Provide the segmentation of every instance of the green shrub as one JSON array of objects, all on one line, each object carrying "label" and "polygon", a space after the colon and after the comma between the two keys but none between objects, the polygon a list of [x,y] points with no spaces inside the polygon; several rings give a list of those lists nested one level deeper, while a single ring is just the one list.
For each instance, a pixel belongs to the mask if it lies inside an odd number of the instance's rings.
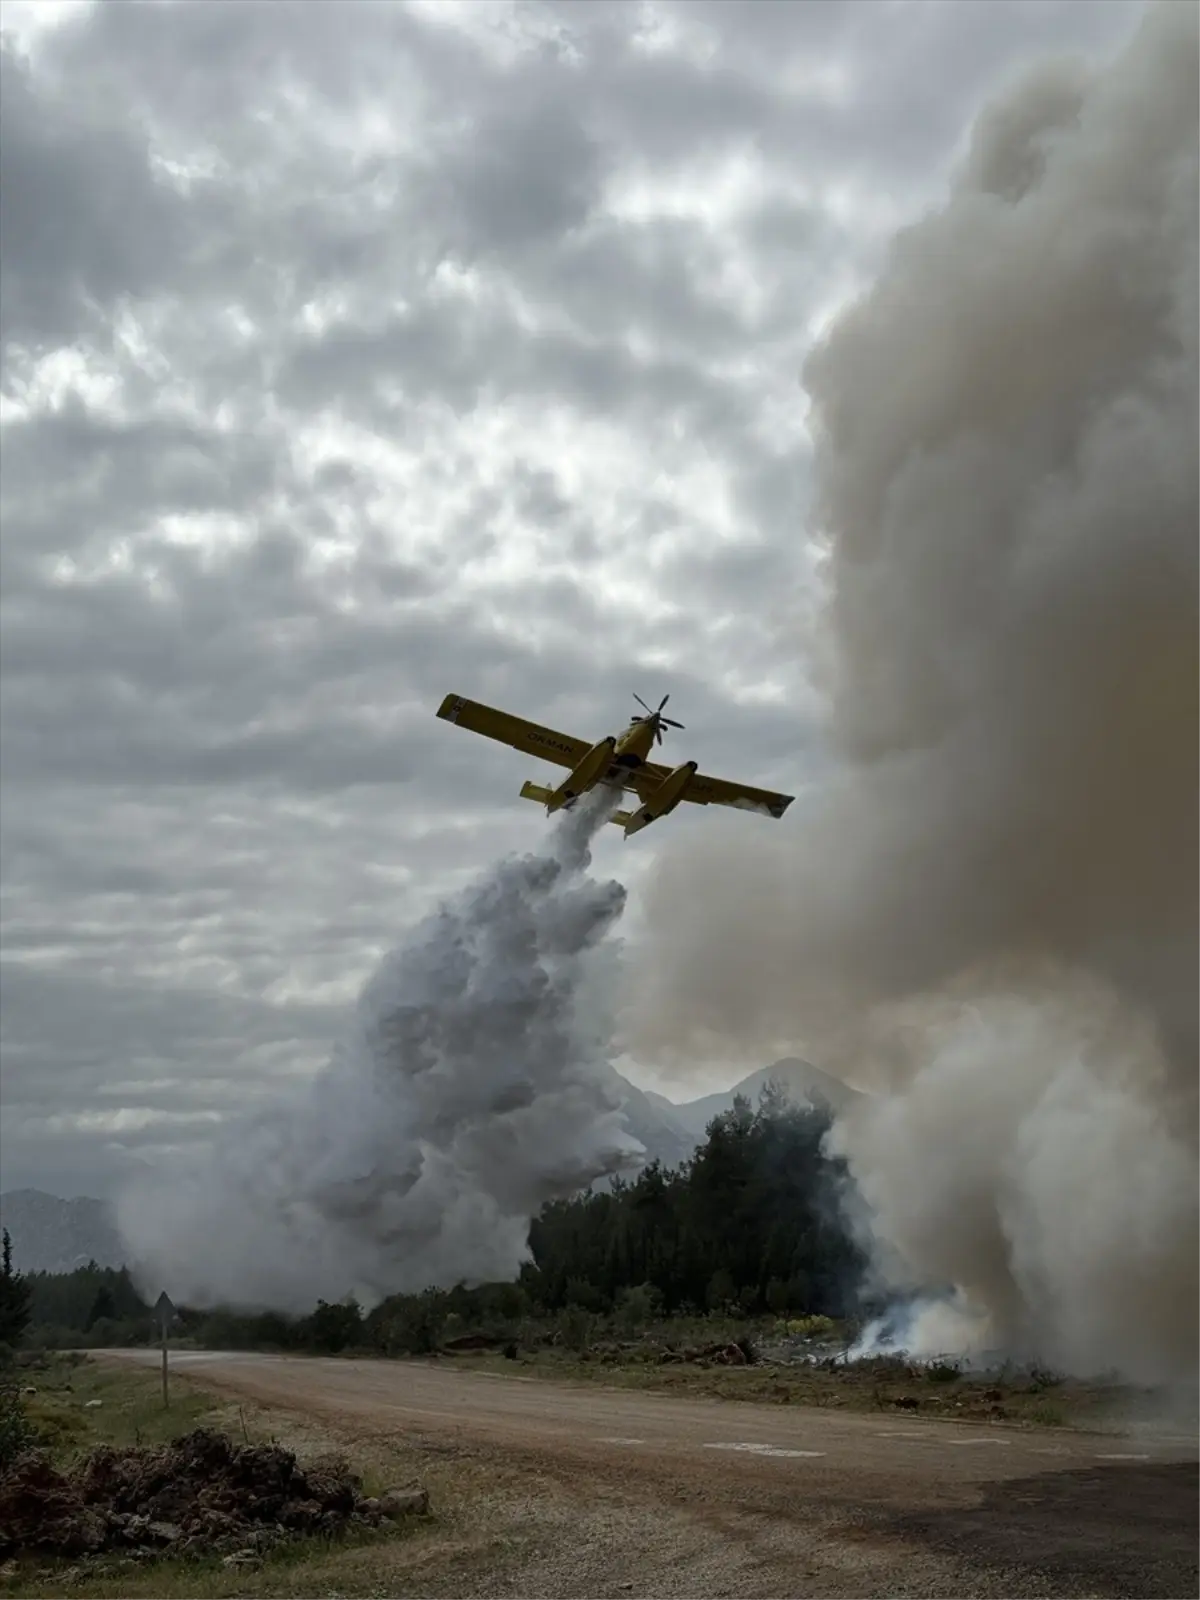
[{"label": "green shrub", "polygon": [[788,1320],[786,1327],[789,1334],[811,1338],[832,1338],[838,1333],[837,1323],[828,1316],[815,1314]]},{"label": "green shrub", "polygon": [[604,1297],[588,1280],[578,1277],[573,1277],[567,1280],[565,1299],[568,1307],[576,1307],[588,1311],[597,1313],[603,1310],[605,1305]]},{"label": "green shrub", "polygon": [[706,1292],[706,1301],[710,1312],[729,1312],[736,1302],[737,1288],[729,1271],[723,1267],[712,1273]]},{"label": "green shrub", "polygon": [[940,1384],[953,1382],[959,1379],[961,1375],[961,1369],[957,1363],[944,1361],[933,1361],[926,1369],[926,1376],[929,1382]]},{"label": "green shrub", "polygon": [[587,1348],[591,1341],[594,1325],[594,1317],[579,1305],[569,1305],[560,1314],[558,1321],[558,1331],[561,1342],[567,1349],[578,1352]]},{"label": "green shrub", "polygon": [[20,1374],[13,1359],[11,1350],[0,1346],[0,1472],[23,1452],[40,1444],[38,1432],[28,1415],[20,1394]]},{"label": "green shrub", "polygon": [[655,1285],[644,1283],[624,1289],[620,1295],[617,1314],[621,1325],[628,1331],[635,1331],[646,1326],[661,1316],[663,1308],[663,1296]]}]

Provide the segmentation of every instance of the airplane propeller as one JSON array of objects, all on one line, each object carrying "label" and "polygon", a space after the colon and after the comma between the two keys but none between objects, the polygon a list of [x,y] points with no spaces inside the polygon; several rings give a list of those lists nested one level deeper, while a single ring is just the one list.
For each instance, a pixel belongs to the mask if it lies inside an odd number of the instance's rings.
[{"label": "airplane propeller", "polygon": [[685,725],[663,715],[663,709],[670,697],[669,693],[664,695],[657,710],[652,710],[646,702],[638,695],[634,693],[633,697],[644,709],[648,713],[647,717],[634,716],[634,722],[648,720],[653,723],[655,740],[660,745],[663,741],[663,727],[667,726],[683,730]]}]

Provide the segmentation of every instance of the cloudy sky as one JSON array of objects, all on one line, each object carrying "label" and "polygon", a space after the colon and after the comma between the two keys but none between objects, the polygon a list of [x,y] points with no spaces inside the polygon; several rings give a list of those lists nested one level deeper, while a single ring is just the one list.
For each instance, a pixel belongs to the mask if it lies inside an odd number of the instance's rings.
[{"label": "cloudy sky", "polygon": [[[800,363],[899,226],[939,198],[980,103],[1029,60],[1061,48],[1109,55],[1135,27],[1141,4],[789,0],[274,3],[8,4],[0,69],[0,434],[3,1002],[2,1186],[105,1193],[135,1158],[161,1160],[325,1058],[364,979],[404,926],[500,853],[535,845],[545,818],[516,795],[537,765],[433,719],[448,689],[596,738],[666,690],[686,727],[671,750],[716,774],[796,791],[822,771],[822,704],[793,645],[819,594],[806,528],[809,450]],[[663,843],[657,829],[626,845],[613,829],[596,862],[631,885],[627,932],[636,939],[639,872]],[[663,831],[775,825],[698,808]]]}]

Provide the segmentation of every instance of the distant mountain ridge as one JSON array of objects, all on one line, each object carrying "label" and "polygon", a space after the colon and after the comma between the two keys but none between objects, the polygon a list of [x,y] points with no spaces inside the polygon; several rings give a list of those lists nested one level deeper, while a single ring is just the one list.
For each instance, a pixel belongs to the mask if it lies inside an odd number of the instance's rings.
[{"label": "distant mountain ridge", "polygon": [[[735,1096],[744,1095],[754,1107],[766,1082],[779,1083],[794,1104],[825,1105],[837,1113],[857,1097],[859,1093],[802,1059],[786,1058],[748,1075],[729,1090],[678,1104],[653,1091],[643,1091],[613,1068],[609,1085],[624,1112],[629,1132],[645,1147],[648,1159],[673,1169],[691,1158],[714,1117],[732,1108]],[[12,1239],[14,1264],[21,1271],[69,1272],[93,1259],[100,1266],[120,1267],[128,1258],[117,1228],[114,1209],[106,1202],[88,1197],[66,1199],[35,1189],[25,1188],[0,1194],[0,1225],[8,1228]]]},{"label": "distant mountain ridge", "polygon": [[671,1102],[663,1096],[651,1093],[646,1098],[691,1135],[696,1142],[703,1140],[708,1123],[716,1116],[732,1108],[736,1096],[744,1096],[756,1107],[761,1090],[770,1082],[778,1084],[793,1104],[824,1106],[837,1114],[858,1097],[860,1093],[811,1064],[798,1058],[784,1058],[747,1076],[727,1091],[710,1094],[682,1104]]},{"label": "distant mountain ridge", "polygon": [[101,1267],[120,1267],[126,1256],[110,1204],[87,1196],[65,1199],[36,1189],[26,1188],[0,1193],[0,1226],[8,1229],[12,1242],[14,1266],[20,1271],[69,1272],[93,1260]]},{"label": "distant mountain ridge", "polygon": [[[714,1093],[680,1104],[655,1091],[642,1091],[612,1068],[613,1085],[625,1113],[629,1130],[645,1147],[648,1160],[659,1160],[666,1168],[676,1167],[692,1157],[713,1118],[732,1108],[736,1096],[745,1096],[755,1108],[762,1090],[769,1081],[780,1085],[791,1104],[824,1106],[837,1113],[859,1097],[859,1092],[800,1058],[785,1058],[746,1076],[727,1091]],[[606,1188],[609,1180],[599,1180],[594,1188]]]},{"label": "distant mountain ridge", "polygon": [[675,1108],[660,1096],[641,1090],[614,1068],[610,1068],[610,1086],[624,1113],[629,1133],[646,1147],[649,1159],[661,1161],[667,1167],[678,1166],[691,1157],[696,1143],[686,1122],[679,1121],[671,1114]]}]

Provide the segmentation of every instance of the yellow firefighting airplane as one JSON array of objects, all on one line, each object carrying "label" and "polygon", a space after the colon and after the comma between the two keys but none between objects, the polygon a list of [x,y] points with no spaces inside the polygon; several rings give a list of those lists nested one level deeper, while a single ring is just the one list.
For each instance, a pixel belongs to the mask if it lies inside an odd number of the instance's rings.
[{"label": "yellow firefighting airplane", "polygon": [[633,696],[647,714],[634,716],[624,732],[592,744],[450,693],[437,711],[438,717],[532,755],[571,769],[559,787],[552,789],[526,781],[520,796],[544,804],[548,814],[569,806],[599,783],[635,793],[642,803],[636,811],[619,811],[609,820],[623,827],[627,837],[672,811],[682,801],[722,805],[780,818],[794,797],[701,775],[694,760],[671,768],[647,760],[655,743],[662,743],[664,727],[684,727],[663,714],[668,694],[654,711],[637,695]]}]

